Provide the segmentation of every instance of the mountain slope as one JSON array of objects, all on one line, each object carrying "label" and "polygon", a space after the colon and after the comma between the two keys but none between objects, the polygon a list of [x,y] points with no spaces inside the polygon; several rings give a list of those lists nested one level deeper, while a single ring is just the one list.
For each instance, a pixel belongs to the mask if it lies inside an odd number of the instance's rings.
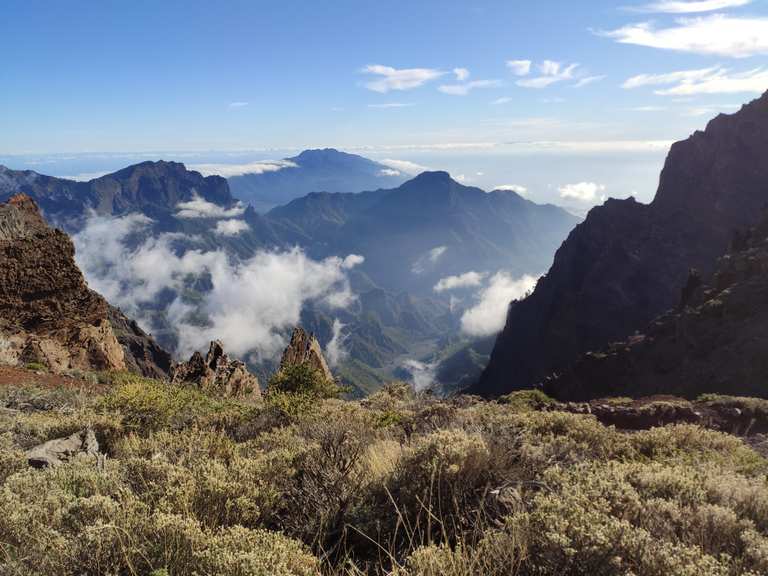
[{"label": "mountain slope", "polygon": [[440,278],[469,271],[492,272],[504,269],[516,274],[537,272],[546,268],[556,247],[571,228],[578,222],[578,218],[555,206],[534,204],[511,191],[484,192],[480,189],[461,185],[444,172],[425,172],[395,189],[371,191],[358,194],[312,194],[271,211],[266,216],[281,223],[292,236],[291,240],[305,246],[309,252],[319,256],[334,253],[360,253],[367,259],[360,268],[385,289],[430,294]]},{"label": "mountain slope", "polygon": [[647,396],[657,394],[671,394],[694,398],[706,393],[726,393],[739,396],[768,397],[768,362],[764,353],[768,347],[768,308],[764,305],[768,298],[768,218],[764,218],[760,224],[738,239],[730,253],[719,259],[712,283],[702,288],[694,275],[679,307],[657,318],[639,334],[594,353],[583,356],[569,369],[543,382],[545,391],[559,399],[582,400],[611,396]]},{"label": "mountain slope", "polygon": [[235,196],[250,204],[259,211],[265,211],[313,192],[359,192],[365,190],[397,186],[406,179],[401,173],[385,165],[357,155],[345,153],[334,149],[320,149],[306,150],[297,156],[283,160],[284,166],[279,170],[245,174],[229,178],[229,183]]},{"label": "mountain slope", "polygon": [[74,260],[74,245],[62,231],[50,228],[43,219],[34,201],[26,195],[16,195],[0,206],[0,343],[0,355],[5,363],[39,363],[56,372],[71,370],[131,370],[151,377],[164,377],[170,367],[171,358],[134,324],[88,287]]},{"label": "mountain slope", "polygon": [[698,268],[706,278],[712,270],[715,258],[724,252],[735,230],[753,224],[768,200],[768,93],[732,115],[720,115],[709,123],[706,130],[672,146],[664,167],[656,197],[648,206],[629,200],[610,200],[590,212],[586,220],[575,228],[557,252],[553,265],[529,298],[511,305],[505,328],[498,338],[488,366],[472,391],[491,396],[531,386],[575,361],[581,354],[626,336],[650,322],[655,315],[676,304],[691,267]]}]

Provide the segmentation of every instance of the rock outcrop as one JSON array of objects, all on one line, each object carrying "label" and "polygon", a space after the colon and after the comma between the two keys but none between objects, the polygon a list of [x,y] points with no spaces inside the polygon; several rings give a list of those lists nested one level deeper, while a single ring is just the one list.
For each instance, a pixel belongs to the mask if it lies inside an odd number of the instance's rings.
[{"label": "rock outcrop", "polygon": [[732,251],[720,259],[711,283],[699,287],[683,302],[684,306],[673,309],[655,319],[640,333],[596,352],[584,355],[568,369],[547,379],[543,384],[547,393],[561,399],[579,400],[616,395],[637,397],[663,393],[692,398],[704,393],[723,393],[768,398],[768,306],[768,217],[761,224],[738,236]]},{"label": "rock outcrop", "polygon": [[242,361],[230,358],[224,352],[222,342],[213,340],[205,357],[198,351],[194,352],[189,361],[176,365],[172,372],[172,384],[192,384],[209,394],[228,397],[260,397],[260,388],[258,378],[249,372],[246,366]]},{"label": "rock outcrop", "polygon": [[[141,359],[134,359],[130,349],[123,348],[117,338],[110,319],[110,307],[102,297],[88,288],[74,260],[74,246],[66,234],[47,225],[33,200],[21,193],[0,206],[0,363],[41,363],[56,373],[70,369],[89,370],[119,370],[132,369],[141,372]],[[148,337],[137,333],[136,337],[145,339],[149,347],[155,346]],[[162,376],[162,368],[156,374]]]},{"label": "rock outcrop", "polygon": [[562,371],[586,352],[602,348],[609,342],[621,340],[648,324],[654,317],[678,304],[691,267],[699,270],[705,280],[710,277],[716,258],[725,252],[735,231],[755,224],[768,199],[768,93],[732,115],[719,115],[708,124],[707,129],[671,146],[655,199],[649,206],[632,200],[610,200],[591,211],[585,221],[575,228],[557,252],[553,265],[528,298],[510,305],[506,325],[498,338],[491,359],[479,382],[469,390],[482,395],[496,396],[512,390],[533,387],[554,372]]},{"label": "rock outcrop", "polygon": [[80,454],[99,456],[99,445],[96,437],[92,429],[88,428],[79,432],[74,433],[68,437],[54,439],[37,446],[27,451],[26,456],[29,465],[36,468],[55,467],[66,462]]},{"label": "rock outcrop", "polygon": [[320,344],[314,334],[308,333],[301,327],[296,327],[293,331],[289,345],[286,348],[281,359],[280,366],[280,371],[293,365],[307,364],[324,375],[327,380],[333,381],[334,378],[324,358]]}]

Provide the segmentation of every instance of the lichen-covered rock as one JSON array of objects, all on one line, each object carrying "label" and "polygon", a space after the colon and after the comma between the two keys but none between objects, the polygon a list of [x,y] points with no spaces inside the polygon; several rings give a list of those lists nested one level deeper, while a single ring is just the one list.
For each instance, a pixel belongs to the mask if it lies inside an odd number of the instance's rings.
[{"label": "lichen-covered rock", "polygon": [[38,468],[55,467],[69,460],[79,454],[94,455],[99,455],[99,444],[92,429],[88,428],[67,437],[54,439],[34,447],[27,451],[26,455],[29,465]]},{"label": "lichen-covered rock", "polygon": [[296,327],[293,331],[289,345],[285,348],[280,364],[280,370],[292,365],[308,364],[313,368],[321,372],[326,379],[331,381],[334,380],[333,376],[324,358],[320,344],[314,334],[308,333],[301,327]]},{"label": "lichen-covered rock", "polygon": [[205,392],[221,396],[232,397],[260,397],[260,388],[258,378],[249,372],[245,364],[241,360],[231,359],[225,353],[221,341],[212,341],[205,359],[199,351],[194,352],[189,361],[176,365],[172,371],[172,384],[193,384]]}]

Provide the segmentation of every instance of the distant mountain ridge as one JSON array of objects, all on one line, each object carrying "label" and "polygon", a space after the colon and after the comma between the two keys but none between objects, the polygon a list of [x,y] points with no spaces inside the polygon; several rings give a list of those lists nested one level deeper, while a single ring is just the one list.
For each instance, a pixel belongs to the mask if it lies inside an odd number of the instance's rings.
[{"label": "distant mountain ridge", "polygon": [[346,153],[332,148],[306,150],[295,156],[283,160],[284,165],[279,170],[251,173],[230,177],[229,182],[234,195],[253,206],[258,212],[263,212],[313,192],[359,192],[366,190],[395,187],[401,184],[407,179],[407,175],[386,165],[358,155]]},{"label": "distant mountain ridge", "polygon": [[672,146],[661,175],[658,192],[651,205],[640,204],[633,199],[609,201],[591,210],[585,221],[574,229],[556,253],[553,265],[529,297],[510,306],[505,328],[498,338],[488,366],[472,391],[491,397],[537,384],[554,372],[562,371],[582,354],[624,338],[648,324],[655,316],[677,304],[691,267],[698,268],[706,279],[713,269],[716,258],[725,251],[736,230],[753,225],[768,201],[768,92],[732,115],[721,114],[708,123],[707,128]]},{"label": "distant mountain ridge", "polygon": [[[557,207],[537,205],[510,191],[486,192],[454,182],[446,172],[426,172],[397,187],[357,193],[314,192],[263,215],[243,205],[231,193],[226,179],[214,176],[205,177],[174,162],[145,162],[85,183],[5,169],[0,172],[0,201],[16,192],[25,192],[39,202],[47,218],[72,234],[82,230],[91,214],[117,217],[137,212],[150,218],[143,230],[125,239],[133,249],[149,237],[174,233],[174,250],[223,251],[235,259],[247,259],[259,250],[286,250],[298,245],[316,260],[338,255],[361,254],[366,260],[348,273],[358,301],[348,310],[340,311],[333,317],[321,310],[306,310],[301,323],[317,334],[324,346],[332,339],[335,319],[347,326],[349,359],[340,372],[369,390],[392,375],[404,357],[427,355],[447,333],[458,333],[460,319],[450,311],[448,295],[436,295],[433,289],[441,277],[473,271],[489,274],[502,268],[516,275],[545,269],[557,245],[579,219]],[[177,342],[163,315],[150,310],[156,337],[170,350]],[[216,233],[218,223],[237,220],[242,230],[229,236]],[[192,295],[206,288],[205,280],[186,287]],[[197,210],[193,217],[183,215]]]},{"label": "distant mountain ridge", "polygon": [[370,191],[357,194],[313,193],[269,212],[266,217],[281,224],[291,241],[306,247],[309,253],[319,256],[353,251],[364,255],[367,261],[361,266],[376,282],[388,289],[411,291],[428,295],[440,278],[469,271],[494,272],[503,269],[515,274],[532,273],[546,268],[556,247],[579,219],[559,207],[535,204],[512,191],[501,190],[488,193],[478,188],[465,186],[453,180],[447,172],[423,172],[395,189]]}]

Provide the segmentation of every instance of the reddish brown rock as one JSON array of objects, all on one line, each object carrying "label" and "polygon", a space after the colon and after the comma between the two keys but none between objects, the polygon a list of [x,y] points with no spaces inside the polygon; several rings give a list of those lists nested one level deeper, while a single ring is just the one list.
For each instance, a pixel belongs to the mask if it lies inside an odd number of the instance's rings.
[{"label": "reddish brown rock", "polygon": [[172,384],[191,384],[196,386],[206,393],[229,397],[260,397],[260,388],[258,378],[249,372],[246,366],[242,361],[230,358],[224,352],[223,347],[220,341],[212,341],[205,359],[198,350],[192,355],[189,361],[176,365],[172,372]]},{"label": "reddish brown rock", "polygon": [[56,373],[71,369],[88,370],[118,370],[133,369],[141,372],[140,361],[125,358],[131,354],[117,340],[110,318],[110,306],[101,296],[89,289],[74,259],[74,246],[66,234],[47,225],[34,201],[23,193],[0,205],[0,362],[9,364],[34,362],[43,364]]}]

